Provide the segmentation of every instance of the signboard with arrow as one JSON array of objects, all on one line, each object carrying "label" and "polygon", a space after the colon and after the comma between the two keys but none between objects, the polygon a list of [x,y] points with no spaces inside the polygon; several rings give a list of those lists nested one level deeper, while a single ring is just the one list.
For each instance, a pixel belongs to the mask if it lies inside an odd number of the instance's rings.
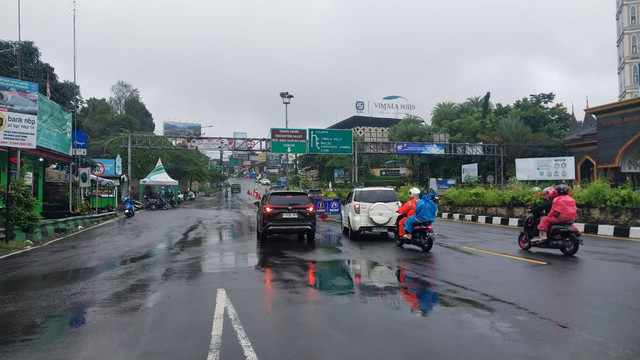
[{"label": "signboard with arrow", "polygon": [[271,128],[271,152],[274,153],[299,154],[305,154],[307,151],[307,133],[306,129],[281,129]]}]

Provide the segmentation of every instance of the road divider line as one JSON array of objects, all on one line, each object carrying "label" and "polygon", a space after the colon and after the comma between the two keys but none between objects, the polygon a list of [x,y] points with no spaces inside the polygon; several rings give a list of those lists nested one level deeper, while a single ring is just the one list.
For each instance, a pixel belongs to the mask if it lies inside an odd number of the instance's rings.
[{"label": "road divider line", "polygon": [[525,258],[496,252],[469,247],[462,247],[465,249],[496,255],[514,259],[530,262],[538,264],[542,264],[544,265],[548,264],[547,262],[530,259]]},{"label": "road divider line", "polygon": [[224,288],[217,289],[216,305],[214,313],[214,317],[212,327],[212,338],[207,359],[210,360],[219,360],[220,354],[220,348],[221,344],[225,309],[227,310],[233,328],[236,333],[239,342],[243,349],[246,360],[258,360],[257,356],[246,333],[243,328],[238,315],[228,297]]}]

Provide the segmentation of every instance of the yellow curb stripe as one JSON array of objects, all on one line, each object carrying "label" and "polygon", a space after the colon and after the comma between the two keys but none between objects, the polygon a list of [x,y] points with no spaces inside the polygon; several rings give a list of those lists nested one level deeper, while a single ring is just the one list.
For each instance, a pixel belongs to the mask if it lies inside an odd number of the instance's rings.
[{"label": "yellow curb stripe", "polygon": [[514,259],[530,262],[538,264],[548,264],[547,262],[529,259],[500,253],[484,250],[479,249],[470,247],[464,247],[464,249],[467,249],[485,253],[501,256]]}]

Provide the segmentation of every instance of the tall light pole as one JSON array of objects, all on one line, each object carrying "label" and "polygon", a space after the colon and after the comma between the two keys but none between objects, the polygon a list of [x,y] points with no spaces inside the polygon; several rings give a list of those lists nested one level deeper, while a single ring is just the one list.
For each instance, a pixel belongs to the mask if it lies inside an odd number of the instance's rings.
[{"label": "tall light pole", "polygon": [[[285,126],[288,130],[288,105],[294,96],[288,92],[280,92],[280,96],[282,99],[283,103],[285,106]],[[289,181],[289,154],[286,154],[287,164],[286,168],[287,176],[287,185]]]},{"label": "tall light pole", "polygon": [[285,123],[287,130],[288,128],[288,105],[290,102],[292,97],[293,99],[294,97],[294,96],[288,92],[280,92],[280,96],[282,99],[283,103],[285,106]]}]

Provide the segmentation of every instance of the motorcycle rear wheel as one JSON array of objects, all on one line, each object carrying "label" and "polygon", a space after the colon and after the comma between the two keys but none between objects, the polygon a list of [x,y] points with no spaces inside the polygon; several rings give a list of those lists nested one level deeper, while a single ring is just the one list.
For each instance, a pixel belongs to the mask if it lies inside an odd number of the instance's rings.
[{"label": "motorcycle rear wheel", "polygon": [[523,232],[521,232],[519,237],[518,240],[518,244],[522,250],[527,250],[531,248],[532,246],[531,242],[527,239],[526,234]]},{"label": "motorcycle rear wheel", "polygon": [[428,235],[421,238],[420,246],[423,251],[426,252],[430,251],[433,245],[433,240],[431,236]]},{"label": "motorcycle rear wheel", "polygon": [[563,239],[564,245],[566,245],[560,248],[561,252],[565,255],[570,256],[574,255],[578,250],[579,248],[579,244],[578,240],[574,237],[572,236],[568,236]]}]

